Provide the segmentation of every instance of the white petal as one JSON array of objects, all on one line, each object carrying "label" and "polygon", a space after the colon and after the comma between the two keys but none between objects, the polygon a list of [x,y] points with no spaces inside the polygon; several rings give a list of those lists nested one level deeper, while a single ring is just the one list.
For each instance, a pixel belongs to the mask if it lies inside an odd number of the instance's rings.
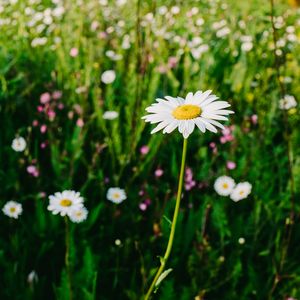
[{"label": "white petal", "polygon": [[151,132],[151,134],[153,134],[157,132],[167,126],[169,123],[168,121],[164,121],[162,122],[155,127]]},{"label": "white petal", "polygon": [[225,121],[229,119],[226,117],[213,114],[203,112],[201,116],[208,119],[223,120]]},{"label": "white petal", "polygon": [[200,131],[204,133],[206,130],[206,128],[203,122],[202,123],[202,118],[197,118],[195,121],[195,122],[197,126],[200,130]]},{"label": "white petal", "polygon": [[169,124],[169,125],[164,128],[163,133],[170,133],[177,127],[179,122],[175,120],[174,121]]}]

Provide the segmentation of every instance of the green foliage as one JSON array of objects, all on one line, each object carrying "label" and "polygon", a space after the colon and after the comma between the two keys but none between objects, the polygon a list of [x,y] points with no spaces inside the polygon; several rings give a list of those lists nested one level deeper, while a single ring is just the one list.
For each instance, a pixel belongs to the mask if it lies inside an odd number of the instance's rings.
[{"label": "green foliage", "polygon": [[[30,0],[8,1],[2,0],[0,7],[0,207],[11,199],[22,204],[24,213],[16,220],[0,214],[0,299],[47,299],[70,300],[70,290],[74,300],[140,300],[147,290],[166,247],[174,208],[181,153],[182,138],[176,131],[170,135],[150,134],[153,127],[141,120],[146,108],[157,99],[168,95],[184,97],[190,91],[212,89],[217,96],[230,102],[235,113],[225,125],[232,126],[232,141],[222,142],[223,132],[217,134],[194,132],[189,140],[187,162],[197,186],[184,191],[172,252],[166,268],[174,269],[162,282],[152,299],[245,300],[253,299],[284,300],[292,297],[300,299],[299,251],[300,239],[299,215],[300,171],[300,122],[299,106],[283,112],[278,106],[283,92],[279,85],[277,70],[285,93],[299,100],[300,88],[298,81],[300,75],[299,52],[299,10],[288,7],[286,1],[276,1],[275,14],[279,67],[274,65],[273,40],[269,2],[255,1],[128,1],[122,6],[120,1],[34,1]],[[53,215],[47,210],[48,196],[66,189],[80,191],[89,212],[88,219],[80,224],[70,224],[69,269],[66,265],[65,225],[62,217]],[[236,182],[249,181],[253,188],[250,197],[237,203],[218,195],[213,187],[215,179],[223,175],[231,176]],[[117,206],[106,199],[107,189],[116,186],[125,189],[128,198]],[[24,152],[13,152],[11,144],[16,135],[26,138],[27,146]],[[110,84],[103,83],[101,76],[105,70],[114,70],[117,78]],[[104,111],[118,111],[119,117],[113,120],[103,119]],[[243,52],[243,39],[250,38],[253,48]],[[29,174],[26,167],[35,165],[39,173],[36,177]],[[51,100],[44,105],[40,100],[42,93],[49,93]],[[235,170],[225,167],[228,160],[236,163]],[[231,31],[223,37],[218,30],[226,27]],[[38,277],[30,281],[28,275],[34,270]],[[70,56],[71,48],[78,49],[78,55]],[[154,175],[157,168],[164,171],[160,177]],[[140,153],[143,146],[150,148],[147,154]],[[139,208],[150,199],[146,211]],[[200,45],[204,51],[197,55]],[[62,94],[54,99],[57,91]],[[46,132],[40,129],[46,124]]]}]

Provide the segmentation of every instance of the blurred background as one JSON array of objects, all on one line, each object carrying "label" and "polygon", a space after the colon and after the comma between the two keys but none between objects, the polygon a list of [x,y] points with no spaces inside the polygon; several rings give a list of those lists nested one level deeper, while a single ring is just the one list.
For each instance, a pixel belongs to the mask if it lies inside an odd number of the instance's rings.
[{"label": "blurred background", "polygon": [[[299,213],[300,159],[299,105],[300,13],[297,1],[264,1],[204,0],[200,1],[82,0],[0,0],[0,204],[2,209],[0,219],[0,299],[92,299],[139,300],[147,290],[168,240],[169,224],[174,208],[181,154],[182,136],[178,133],[149,135],[153,127],[141,120],[145,110],[157,97],[172,96],[185,97],[186,93],[210,89],[221,99],[230,102],[235,113],[218,134],[194,132],[189,139],[183,197],[174,246],[168,266],[173,269],[152,299],[208,300],[259,299],[291,300],[300,299],[300,236]],[[86,220],[78,224],[66,221],[47,210],[49,194],[71,189],[80,192],[89,213]],[[215,180],[225,174],[238,182],[249,182],[253,188],[247,198],[237,202],[218,194],[214,187]],[[118,205],[106,196],[110,187],[118,187],[126,192],[126,199]],[[13,209],[15,215],[7,211],[9,200],[21,204]]]}]

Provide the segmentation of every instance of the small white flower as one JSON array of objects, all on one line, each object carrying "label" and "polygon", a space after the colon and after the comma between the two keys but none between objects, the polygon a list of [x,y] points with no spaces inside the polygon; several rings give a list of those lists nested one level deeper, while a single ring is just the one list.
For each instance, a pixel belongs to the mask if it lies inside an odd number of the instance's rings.
[{"label": "small white flower", "polygon": [[226,196],[230,195],[233,190],[235,186],[235,182],[231,177],[227,176],[221,176],[215,181],[214,186],[214,188],[217,193],[222,196]]},{"label": "small white flower", "polygon": [[28,274],[27,278],[27,282],[30,284],[33,284],[38,282],[38,277],[37,273],[33,270]]},{"label": "small white flower", "polygon": [[241,50],[245,52],[249,52],[253,47],[253,43],[251,42],[244,42],[243,44],[242,42],[241,49]]},{"label": "small white flower", "polygon": [[107,199],[112,202],[118,204],[122,202],[127,198],[125,190],[121,189],[117,187],[111,187],[113,188],[109,188],[107,192]]},{"label": "small white flower", "polygon": [[284,110],[288,110],[297,106],[297,103],[294,97],[295,96],[289,95],[285,95],[283,99],[280,100],[279,105],[280,109]]},{"label": "small white flower", "polygon": [[248,197],[248,196],[251,192],[252,186],[249,182],[242,182],[238,184],[237,184],[230,195],[230,198],[235,202],[237,202]]},{"label": "small white flower", "polygon": [[22,205],[20,203],[13,201],[8,201],[4,206],[2,210],[4,214],[11,218],[18,219],[18,217],[22,214],[23,208],[22,210]]},{"label": "small white flower", "polygon": [[48,210],[51,211],[54,215],[59,214],[62,216],[67,216],[65,215],[71,216],[72,212],[79,209],[83,208],[83,198],[81,197],[79,192],[77,192],[70,190],[66,190],[62,192],[57,192],[53,195],[49,196],[49,198],[50,202],[48,206]]},{"label": "small white flower", "polygon": [[104,111],[103,118],[104,119],[109,120],[113,120],[117,118],[119,116],[118,112],[114,111],[106,111],[105,113]]},{"label": "small white flower", "polygon": [[101,81],[106,84],[110,84],[110,83],[114,82],[115,78],[116,78],[116,74],[114,70],[108,70],[104,72],[103,72],[101,76]]},{"label": "small white flower", "polygon": [[22,137],[17,137],[19,138],[15,138],[12,142],[12,145],[11,146],[14,151],[19,152],[23,152],[25,149],[27,144],[26,143],[25,139]]},{"label": "small white flower", "polygon": [[84,207],[82,207],[82,208],[74,210],[70,213],[69,217],[72,222],[76,223],[80,223],[86,220],[88,215],[88,210]]},{"label": "small white flower", "polygon": [[220,29],[216,32],[216,36],[220,38],[224,37],[230,33],[232,31],[227,27],[225,27]]},{"label": "small white flower", "polygon": [[238,243],[241,245],[245,244],[245,238],[241,237],[238,239]]},{"label": "small white flower", "polygon": [[203,92],[198,90],[195,94],[189,92],[185,99],[178,97],[177,98],[166,96],[165,99],[156,99],[157,102],[146,108],[146,111],[151,113],[141,118],[152,124],[159,123],[152,131],[151,134],[155,133],[163,129],[163,133],[170,133],[176,129],[176,127],[186,140],[193,131],[194,131],[196,125],[203,133],[207,130],[216,133],[217,131],[216,126],[224,130],[224,126],[215,120],[228,120],[227,115],[235,112],[224,109],[231,105],[225,101],[214,101],[219,98],[211,94],[211,90]]}]

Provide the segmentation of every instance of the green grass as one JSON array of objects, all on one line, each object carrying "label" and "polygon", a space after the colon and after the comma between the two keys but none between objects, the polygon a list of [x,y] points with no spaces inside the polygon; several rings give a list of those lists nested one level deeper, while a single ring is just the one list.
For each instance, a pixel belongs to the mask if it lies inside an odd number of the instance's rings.
[{"label": "green grass", "polygon": [[[230,102],[235,113],[226,125],[234,125],[234,141],[223,144],[219,142],[222,134],[202,133],[196,130],[189,139],[187,165],[192,168],[197,187],[184,192],[173,249],[167,268],[173,268],[152,299],[179,299],[232,300],[300,298],[300,274],[299,259],[300,241],[299,212],[300,158],[299,106],[284,113],[278,106],[283,93],[278,81],[278,71],[286,93],[299,99],[300,88],[298,81],[300,75],[299,58],[299,12],[283,3],[275,3],[275,16],[283,16],[284,24],[276,31],[277,39],[286,38],[286,26],[294,26],[297,42],[285,42],[275,68],[270,3],[258,1],[239,2],[233,1],[129,1],[123,6],[118,6],[111,1],[104,7],[97,1],[64,1],[65,12],[43,28],[41,19],[29,27],[37,12],[56,7],[50,0],[31,4],[26,0],[11,4],[0,1],[0,207],[11,199],[23,204],[23,214],[16,221],[0,213],[0,299],[70,299],[65,261],[65,227],[63,218],[51,214],[47,209],[49,195],[67,189],[74,189],[82,194],[89,212],[88,219],[81,224],[70,224],[70,258],[72,277],[73,300],[140,299],[148,288],[166,246],[170,228],[167,219],[172,219],[180,164],[182,139],[179,133],[149,135],[153,127],[141,120],[147,106],[154,102],[156,97],[184,95],[191,91],[211,89],[222,99]],[[218,195],[213,188],[214,180],[225,173],[239,182],[248,181],[254,186],[248,198],[237,203]],[[41,93],[62,91],[62,98],[51,102],[56,113],[53,121],[37,110]],[[124,188],[129,199],[117,206],[106,199],[106,191],[113,186]],[[200,37],[210,49],[196,59],[191,53],[193,37]],[[27,140],[27,151],[19,153],[12,151],[11,142],[18,134]],[[217,37],[214,23],[226,20],[231,33],[222,38]],[[101,81],[101,74],[108,69],[116,70],[116,80],[107,86]],[[241,51],[241,35],[252,35],[253,47],[249,52]],[[168,14],[160,15],[159,8],[164,4],[169,10],[177,3],[181,11],[172,17]],[[25,169],[35,160],[40,175],[35,179]],[[102,119],[106,110],[119,111],[119,117],[111,121]],[[47,37],[46,44],[32,48],[32,40],[37,37]],[[33,269],[38,275],[38,281],[29,285],[26,278]],[[114,62],[105,54],[110,49],[123,57]],[[143,213],[138,205],[148,197],[152,203]],[[130,49],[122,49],[123,36],[130,35]],[[173,69],[167,67],[169,58],[175,56],[178,62]],[[237,167],[232,171],[226,168],[226,161],[234,161]],[[150,152],[142,156],[139,148],[148,144]],[[154,174],[157,167],[164,170],[163,176],[157,179]],[[79,56],[71,57],[69,53],[72,47],[78,48]],[[216,142],[218,150],[215,155],[209,146],[211,142]],[[258,117],[258,124],[252,124],[249,118],[255,113]],[[200,9],[192,16],[185,15],[194,7]],[[204,18],[204,25],[195,25],[198,18]],[[39,127],[47,124],[47,132],[42,134]],[[78,118],[84,121],[83,128],[76,125]],[[238,241],[241,236],[246,240],[241,246]],[[64,104],[63,110],[56,107],[59,102]],[[34,120],[38,120],[39,126],[32,126]],[[121,240],[121,246],[114,244],[117,239]]]}]

